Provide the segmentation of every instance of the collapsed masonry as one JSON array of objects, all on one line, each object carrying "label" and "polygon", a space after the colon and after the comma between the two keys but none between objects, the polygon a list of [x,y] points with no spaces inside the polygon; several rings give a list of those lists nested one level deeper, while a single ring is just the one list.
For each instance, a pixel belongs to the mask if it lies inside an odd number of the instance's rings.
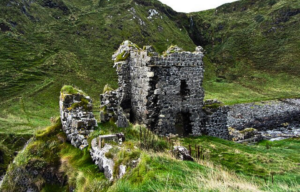
[{"label": "collapsed masonry", "polygon": [[80,93],[75,94],[66,94],[61,91],[60,102],[60,112],[63,131],[66,133],[68,141],[70,141],[72,145],[78,148],[83,149],[89,145],[87,139],[89,134],[95,129],[93,128],[98,126],[97,121],[94,116],[92,112],[92,101],[89,96],[86,96]]},{"label": "collapsed masonry", "polygon": [[176,46],[170,47],[166,52],[165,56],[160,56],[153,50],[151,46],[145,46],[142,50],[138,46],[129,41],[124,41],[112,57],[118,76],[119,89],[112,91],[108,91],[100,96],[102,112],[100,114],[100,118],[103,123],[114,118],[118,127],[124,127],[128,126],[128,121],[135,123],[145,124],[151,130],[157,134],[162,135],[166,135],[170,133],[185,136],[206,134],[226,139],[229,139],[227,125],[227,111],[225,107],[219,107],[211,113],[206,113],[204,109],[210,108],[204,105],[204,91],[202,85],[204,69],[202,60],[204,56],[202,47],[197,47],[195,52],[187,52]]}]

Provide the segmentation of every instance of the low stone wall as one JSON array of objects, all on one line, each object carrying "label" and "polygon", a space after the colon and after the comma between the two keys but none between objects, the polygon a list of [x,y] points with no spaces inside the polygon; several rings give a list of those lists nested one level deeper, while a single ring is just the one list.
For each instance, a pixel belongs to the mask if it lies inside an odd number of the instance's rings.
[{"label": "low stone wall", "polygon": [[90,153],[91,157],[97,166],[99,167],[100,171],[104,172],[105,177],[111,181],[113,180],[114,161],[113,160],[106,157],[105,155],[112,147],[112,146],[108,144],[104,144],[106,145],[100,149],[98,146],[97,142],[97,138],[96,138],[92,140],[92,149],[91,147]]},{"label": "low stone wall", "polygon": [[[115,163],[113,159],[106,156],[106,153],[110,152],[111,149],[113,149],[113,145],[106,143],[108,141],[112,141],[116,143],[117,144],[123,144],[121,143],[125,141],[124,133],[119,133],[115,135],[103,135],[93,139],[91,143],[91,148],[90,153],[91,157],[96,165],[98,166],[101,172],[104,172],[105,177],[111,181],[115,179],[120,179],[126,172],[126,165],[119,165],[118,170],[119,168],[118,175],[114,175],[114,171]],[[118,149],[121,149],[121,146],[117,146]],[[103,145],[102,141],[105,141],[104,147]]]},{"label": "low stone wall", "polygon": [[87,136],[93,131],[94,127],[98,127],[97,122],[92,112],[92,101],[89,96],[85,96],[81,94],[67,94],[61,93],[60,100],[60,109],[61,119],[63,130],[66,133],[68,141],[70,141],[72,145],[78,148],[82,149],[88,146]]}]

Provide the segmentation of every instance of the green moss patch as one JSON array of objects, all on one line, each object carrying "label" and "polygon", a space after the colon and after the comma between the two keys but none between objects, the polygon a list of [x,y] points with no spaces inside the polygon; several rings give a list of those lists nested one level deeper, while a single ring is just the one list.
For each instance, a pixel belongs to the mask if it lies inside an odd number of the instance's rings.
[{"label": "green moss patch", "polygon": [[73,87],[73,86],[68,85],[64,85],[61,90],[62,93],[67,94],[77,94],[84,93],[82,91],[78,89]]},{"label": "green moss patch", "polygon": [[127,60],[130,55],[130,53],[126,51],[124,51],[118,55],[117,56],[115,60],[115,62],[123,61]]}]

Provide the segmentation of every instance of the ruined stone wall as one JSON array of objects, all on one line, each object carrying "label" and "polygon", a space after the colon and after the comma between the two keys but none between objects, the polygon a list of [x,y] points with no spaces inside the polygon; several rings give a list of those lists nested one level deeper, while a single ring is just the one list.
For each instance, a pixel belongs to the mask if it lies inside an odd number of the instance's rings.
[{"label": "ruined stone wall", "polygon": [[228,106],[224,106],[220,101],[213,99],[215,100],[206,100],[204,103],[204,107],[203,107],[205,115],[205,117],[203,120],[203,124],[205,125],[203,128],[203,132],[207,135],[224,139],[231,140],[231,136],[229,134],[227,123],[228,117],[227,119],[229,108]]},{"label": "ruined stone wall", "polygon": [[148,56],[148,52],[144,50],[132,50],[130,54],[130,59],[129,63],[131,67],[130,67],[131,89],[131,119],[133,122],[137,122],[145,124],[147,124],[147,98],[149,94],[150,87],[149,84],[150,78],[153,74],[149,71],[151,70],[147,65],[147,64],[151,58],[151,57]]},{"label": "ruined stone wall", "polygon": [[100,95],[100,104],[101,102],[100,109],[100,120],[102,123],[107,122],[112,118],[118,119],[118,107],[119,103],[118,94],[118,90],[114,90],[116,91],[109,91]]},{"label": "ruined stone wall", "polygon": [[[130,93],[131,98],[126,100],[126,105],[123,98],[123,108],[126,113],[130,113],[130,118],[132,121],[144,124],[149,128],[159,134],[175,133],[180,132],[185,135],[191,134],[196,135],[201,135],[200,127],[202,126],[201,122],[204,93],[202,86],[203,72],[203,63],[202,61],[203,53],[199,51],[193,53],[189,52],[174,52],[164,57],[158,56],[158,54],[153,52],[150,46],[144,50],[130,49],[130,56],[127,61],[120,64],[116,63],[119,77],[119,83],[124,81],[126,85],[122,84],[121,87],[123,95]],[[118,53],[124,53],[124,49]],[[130,107],[130,111],[126,111]],[[122,72],[123,69],[127,72]],[[130,73],[130,79],[128,75]]]},{"label": "ruined stone wall", "polygon": [[[158,101],[154,107],[148,107],[153,109],[158,108],[159,110],[156,127],[156,132],[160,134],[173,133],[200,135],[200,120],[202,112],[203,99],[204,95],[203,91],[201,87],[201,77],[204,69],[200,66],[191,67],[193,66],[186,67],[182,67],[174,66],[172,67],[153,67],[152,69],[154,73],[154,78],[157,81],[156,86],[154,93],[157,97]],[[185,127],[183,133],[179,130],[181,125],[179,121],[186,121],[183,126],[191,126],[189,127]],[[168,62],[172,61],[177,62],[177,58],[181,56],[180,54],[171,58]]]},{"label": "ruined stone wall", "polygon": [[[195,52],[186,52],[176,46],[169,47],[164,56],[160,56],[149,46],[144,47],[144,49],[140,49],[134,44],[128,41],[124,41],[112,57],[115,62],[115,66],[119,77],[119,87],[116,91],[118,99],[118,104],[114,108],[114,113],[118,120],[116,124],[120,127],[125,125],[126,118],[132,122],[136,123],[144,124],[151,130],[160,135],[165,135],[170,133],[177,134],[184,136],[193,135],[200,135],[205,132],[223,138],[227,137],[225,128],[227,121],[217,116],[226,113],[221,109],[213,115],[207,115],[203,110],[204,91],[202,85],[204,72],[203,59],[204,56],[202,47],[197,47]],[[217,126],[216,130],[212,126]]]},{"label": "ruined stone wall", "polygon": [[216,109],[215,110],[213,113],[209,114],[207,112],[207,115],[205,119],[205,131],[207,135],[224,139],[230,140],[231,137],[230,136],[228,131],[227,122],[228,107],[220,107]]},{"label": "ruined stone wall", "polygon": [[97,121],[94,117],[92,110],[92,101],[89,96],[85,96],[81,94],[67,94],[61,93],[60,100],[60,112],[63,131],[66,133],[68,141],[70,141],[72,145],[78,148],[82,149],[88,146],[87,136],[94,130],[94,127],[97,127]]}]

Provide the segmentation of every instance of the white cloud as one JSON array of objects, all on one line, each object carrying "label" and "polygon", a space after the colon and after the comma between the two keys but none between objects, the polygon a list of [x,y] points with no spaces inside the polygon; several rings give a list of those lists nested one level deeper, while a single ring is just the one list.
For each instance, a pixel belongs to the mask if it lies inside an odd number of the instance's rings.
[{"label": "white cloud", "polygon": [[176,11],[181,12],[185,12],[187,13],[192,12],[196,12],[209,9],[215,8],[226,3],[232,2],[238,0],[159,0],[163,3],[171,7]]}]

